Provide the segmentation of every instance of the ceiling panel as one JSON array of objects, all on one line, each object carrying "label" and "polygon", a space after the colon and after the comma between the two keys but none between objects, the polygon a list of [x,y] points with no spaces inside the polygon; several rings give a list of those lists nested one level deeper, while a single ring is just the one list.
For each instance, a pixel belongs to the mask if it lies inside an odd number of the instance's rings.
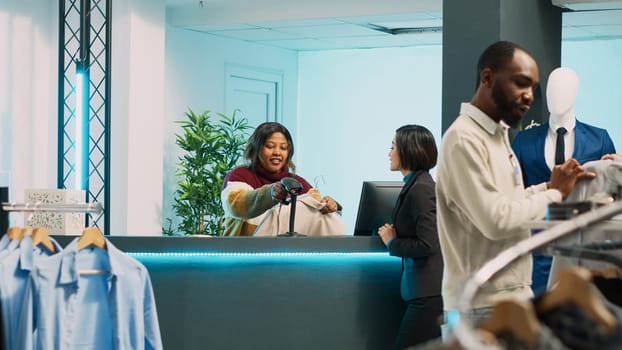
[{"label": "ceiling panel", "polygon": [[207,32],[217,35],[241,40],[250,41],[282,40],[283,39],[298,39],[299,37],[295,35],[290,34],[276,30],[261,28],[257,28],[253,29],[232,30],[216,31],[209,31]]},{"label": "ceiling panel", "polygon": [[562,40],[585,40],[594,36],[594,33],[588,31],[583,28],[575,27],[563,27],[562,30]]},{"label": "ceiling panel", "polygon": [[396,14],[378,15],[366,16],[346,17],[342,17],[338,18],[339,20],[350,23],[358,23],[362,24],[384,22],[398,22],[421,21],[431,20],[443,18],[442,17],[441,13],[417,12],[412,13],[404,13]]},{"label": "ceiling panel", "polygon": [[429,36],[411,35],[399,35],[397,36],[388,36],[382,39],[383,46],[380,46],[378,38],[374,37],[363,37],[341,38],[337,38],[323,39],[336,44],[344,48],[369,48],[392,47],[400,47],[411,46],[426,45],[432,43],[441,45],[442,39],[439,34],[438,39],[430,40]]},{"label": "ceiling panel", "polygon": [[318,26],[329,25],[342,24],[345,22],[339,19],[331,18],[320,18],[316,19],[309,19],[293,20],[273,22],[259,22],[253,23],[259,27],[270,28],[294,27],[305,26]]},{"label": "ceiling panel", "polygon": [[584,30],[592,32],[596,36],[621,36],[622,32],[622,24],[618,25],[607,25],[595,26],[583,27]]},{"label": "ceiling panel", "polygon": [[[392,47],[442,44],[442,0],[422,0],[406,2],[399,0],[342,0],[335,2],[324,0],[316,0],[313,7],[308,7],[308,16],[301,15],[300,7],[311,6],[302,0],[262,0],[263,8],[281,8],[277,15],[268,15],[257,10],[256,16],[249,15],[249,11],[240,11],[239,8],[259,7],[257,0],[205,0],[202,8],[197,1],[187,0],[165,0],[172,11],[167,10],[167,20],[169,24],[220,36],[252,42],[292,50],[327,50],[357,48]],[[609,10],[607,11],[587,11],[563,12],[562,40],[589,40],[597,38],[622,38],[622,10]],[[369,24],[377,25],[388,28],[428,28],[420,33],[409,33],[394,35],[370,29]],[[406,6],[409,11],[390,12],[401,6]],[[342,16],[347,12],[360,14],[355,16]],[[264,20],[271,17],[281,19],[277,20]]]},{"label": "ceiling panel", "polygon": [[563,17],[564,25],[571,26],[594,25],[622,24],[622,10],[611,10],[607,11],[595,11],[573,12],[564,12]]},{"label": "ceiling panel", "polygon": [[306,26],[302,27],[298,26],[294,27],[283,27],[279,28],[280,31],[305,38],[325,38],[344,37],[367,36],[385,36],[391,34],[380,32],[358,24],[339,24],[335,25],[313,26]]},{"label": "ceiling panel", "polygon": [[221,25],[199,26],[185,26],[185,28],[197,31],[205,32],[209,32],[228,31],[250,29],[254,29],[258,28],[257,26],[248,24],[232,24],[228,25]]},{"label": "ceiling panel", "polygon": [[260,42],[263,44],[281,48],[286,49],[300,51],[310,51],[333,50],[349,48],[351,47],[346,47],[341,43],[334,43],[329,41],[317,39],[299,39],[297,40],[287,40],[265,41]]}]

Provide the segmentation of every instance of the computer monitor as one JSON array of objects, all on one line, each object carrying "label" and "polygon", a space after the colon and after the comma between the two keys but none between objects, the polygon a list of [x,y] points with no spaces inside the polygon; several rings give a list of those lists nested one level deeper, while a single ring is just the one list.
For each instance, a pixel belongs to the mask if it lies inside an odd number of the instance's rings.
[{"label": "computer monitor", "polygon": [[362,187],[357,216],[355,224],[354,236],[368,236],[377,234],[377,229],[386,223],[392,223],[392,216],[394,207],[400,192],[404,184],[402,181],[364,181]]}]

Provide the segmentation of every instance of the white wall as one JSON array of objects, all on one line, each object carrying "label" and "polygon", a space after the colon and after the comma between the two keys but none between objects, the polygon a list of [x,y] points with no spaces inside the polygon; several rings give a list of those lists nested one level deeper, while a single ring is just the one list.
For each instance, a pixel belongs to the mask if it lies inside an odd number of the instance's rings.
[{"label": "white wall", "polygon": [[575,110],[578,119],[586,123],[606,129],[614,142],[617,152],[622,153],[622,83],[622,40],[596,40],[592,41],[577,41],[563,42],[562,49],[562,65],[573,69],[577,72],[580,82],[578,95]]},{"label": "white wall", "polygon": [[[114,3],[112,101],[111,209],[111,233],[116,234],[159,234],[162,197],[162,139],[148,134],[162,135],[164,108],[164,1],[133,0]],[[57,178],[58,18],[58,1],[11,0],[0,2],[0,173],[7,172],[10,178],[10,199],[19,202],[24,201],[24,190],[30,188],[56,188]],[[10,224],[23,225],[23,215],[13,212]]]},{"label": "white wall", "polygon": [[[322,193],[333,196],[344,205],[344,216],[349,232],[353,231],[362,180],[400,180],[402,175],[388,171],[388,150],[394,130],[402,124],[415,123],[428,127],[433,133],[440,147],[440,99],[441,95],[442,47],[430,47],[300,53],[299,126],[296,141],[299,173],[321,188]],[[576,69],[581,82],[576,108],[578,118],[584,122],[607,129],[618,151],[622,153],[622,97],[622,40],[565,41],[562,46],[562,65]]]},{"label": "white wall", "polygon": [[438,46],[427,47],[315,52],[300,53],[299,106],[298,132],[295,136],[298,172],[310,182],[317,185],[323,195],[331,195],[344,206],[343,216],[348,232],[353,232],[362,182],[366,180],[402,180],[400,172],[390,172],[388,153],[395,130],[403,124],[419,124],[431,130],[440,145],[442,48]]},{"label": "white wall", "polygon": [[[10,200],[18,202],[24,201],[24,190],[28,188],[56,188],[57,102],[57,66],[58,62],[57,25],[58,11],[56,2],[35,0],[5,0],[0,3],[0,173],[8,173],[10,189]],[[10,220],[12,225],[23,225],[23,216],[19,213],[11,213]]]},{"label": "white wall", "polygon": [[173,227],[179,222],[172,207],[176,185],[176,163],[181,154],[175,142],[175,134],[182,132],[176,122],[184,118],[184,113],[190,108],[197,113],[206,110],[224,113],[231,113],[225,110],[225,64],[233,64],[282,72],[283,76],[283,122],[292,132],[296,131],[297,106],[296,104],[298,72],[298,57],[297,52],[223,38],[169,26],[166,30],[166,72],[165,131],[162,136],[164,141],[164,158],[163,162],[164,178],[162,189],[164,197],[163,201],[162,226],[168,227],[167,218],[174,220]]},{"label": "white wall", "polygon": [[161,136],[164,132],[165,78],[165,13],[164,0],[127,0],[113,3],[112,23],[111,112],[111,131],[110,208],[110,233],[114,235],[159,235],[161,231],[162,190],[163,174],[162,163],[164,148]]}]

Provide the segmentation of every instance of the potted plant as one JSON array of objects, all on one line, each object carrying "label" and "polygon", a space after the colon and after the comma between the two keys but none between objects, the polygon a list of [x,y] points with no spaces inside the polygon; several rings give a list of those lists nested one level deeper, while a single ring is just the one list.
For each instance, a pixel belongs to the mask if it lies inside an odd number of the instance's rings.
[{"label": "potted plant", "polygon": [[[237,166],[242,154],[248,135],[248,131],[251,127],[245,118],[236,118],[236,112],[230,117],[221,113],[216,113],[217,118],[213,118],[211,111],[207,110],[197,115],[190,109],[185,113],[186,119],[178,122],[181,126],[183,132],[176,135],[176,143],[185,153],[179,158],[177,175],[178,179],[173,207],[176,214],[181,220],[178,231],[185,235],[203,234],[208,235],[222,235],[223,210],[220,195],[224,179],[228,171]],[[170,227],[165,233],[172,233]]]}]

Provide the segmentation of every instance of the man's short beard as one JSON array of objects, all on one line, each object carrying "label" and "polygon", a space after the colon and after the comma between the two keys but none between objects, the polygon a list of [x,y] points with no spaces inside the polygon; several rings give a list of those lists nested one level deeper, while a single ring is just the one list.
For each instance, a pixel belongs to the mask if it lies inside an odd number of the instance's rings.
[{"label": "man's short beard", "polygon": [[492,97],[497,107],[500,118],[502,120],[511,127],[516,128],[520,123],[522,118],[519,116],[513,115],[514,103],[509,101],[508,96],[504,92],[499,86],[498,84],[494,84],[492,91]]}]

